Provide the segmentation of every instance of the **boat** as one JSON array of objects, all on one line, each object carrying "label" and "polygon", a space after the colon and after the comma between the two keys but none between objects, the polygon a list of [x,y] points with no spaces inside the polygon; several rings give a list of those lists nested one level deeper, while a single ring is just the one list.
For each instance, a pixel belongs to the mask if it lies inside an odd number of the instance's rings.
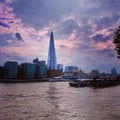
[{"label": "boat", "polygon": [[63,79],[60,75],[59,77],[49,78],[49,82],[58,82],[63,81]]},{"label": "boat", "polygon": [[69,83],[70,86],[79,87],[81,86],[81,80],[79,79],[72,79],[74,80],[70,80]]},{"label": "boat", "polygon": [[90,86],[91,84],[92,79],[72,79],[74,80],[70,80],[69,83],[70,86],[79,87],[81,87]]}]

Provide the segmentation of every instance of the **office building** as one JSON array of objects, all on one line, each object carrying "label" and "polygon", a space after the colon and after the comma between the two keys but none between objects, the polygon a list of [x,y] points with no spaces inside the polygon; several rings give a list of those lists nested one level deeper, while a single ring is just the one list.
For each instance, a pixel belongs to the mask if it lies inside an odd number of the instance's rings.
[{"label": "office building", "polygon": [[46,65],[46,62],[43,60],[37,62],[39,63],[37,64],[42,65]]},{"label": "office building", "polygon": [[57,69],[57,65],[56,54],[54,41],[54,37],[53,32],[51,32],[50,37],[49,49],[48,53],[48,57],[47,66],[49,70],[56,70]]},{"label": "office building", "polygon": [[15,78],[17,78],[17,74],[18,70],[17,62],[15,61],[7,61],[6,63],[5,61],[4,68],[4,77],[9,79],[10,77],[10,79]]},{"label": "office building", "polygon": [[34,79],[35,73],[35,64],[29,63],[23,63],[19,65],[19,78],[28,79]]},{"label": "office building", "polygon": [[43,64],[44,65],[41,64],[39,65],[38,66],[38,76],[39,78],[43,78],[47,77],[47,66]]},{"label": "office building", "polygon": [[39,61],[38,57],[34,59],[33,62],[35,64],[45,65],[47,63],[43,60],[41,60]]},{"label": "office building", "polygon": [[66,66],[65,68],[65,72],[72,72],[78,70],[78,67],[74,66]]}]

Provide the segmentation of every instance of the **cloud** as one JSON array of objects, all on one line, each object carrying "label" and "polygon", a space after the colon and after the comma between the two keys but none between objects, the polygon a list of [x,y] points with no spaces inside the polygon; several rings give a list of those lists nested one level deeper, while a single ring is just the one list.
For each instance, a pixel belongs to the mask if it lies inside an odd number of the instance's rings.
[{"label": "cloud", "polygon": [[16,39],[20,41],[23,40],[23,39],[20,34],[21,33],[15,33],[15,37],[18,38]]},{"label": "cloud", "polygon": [[92,40],[97,43],[101,41],[105,42],[109,40],[111,40],[112,36],[110,35],[111,36],[106,36],[99,34],[98,34],[94,36],[93,35]]},{"label": "cloud", "polygon": [[9,26],[7,24],[0,22],[0,26],[1,26],[9,28]]},{"label": "cloud", "polygon": [[29,0],[19,0],[21,1],[16,1],[12,4],[13,10],[17,16],[21,18],[24,23],[31,25],[36,28],[41,27],[47,25],[49,25],[52,19],[53,23],[54,22],[59,19],[60,19],[61,15],[62,15],[66,12],[70,10],[67,9],[70,9],[70,6],[68,6],[62,1],[51,0],[49,1],[36,0],[36,2],[33,1],[29,2]]},{"label": "cloud", "polygon": [[[114,31],[120,23],[120,7],[119,0],[102,0],[98,1],[94,0],[88,1],[90,0],[58,0],[60,1],[52,0],[37,0],[29,2],[29,0],[0,0],[0,40],[1,38],[0,45],[1,49],[4,53],[9,54],[14,56],[13,59],[18,59],[23,60],[18,57],[25,58],[24,60],[32,61],[33,58],[39,57],[43,59],[47,60],[49,37],[50,31],[54,30],[55,39],[56,51],[58,59],[58,62],[62,63],[65,65],[76,65],[84,67],[85,69],[89,68],[95,68],[91,66],[99,66],[102,70],[106,63],[106,66],[112,65],[117,63],[112,51],[114,47],[112,43],[112,38]],[[100,58],[106,61],[103,63]],[[112,61],[107,63],[110,58]],[[18,42],[23,40],[24,38],[24,42]],[[32,56],[31,54],[30,50],[32,52]]]},{"label": "cloud", "polygon": [[24,62],[25,60],[26,59],[20,56],[18,55],[20,54],[11,53],[11,54],[1,51],[0,52],[0,59],[1,57],[0,62],[0,66],[2,64],[3,66],[6,61],[15,60],[20,63],[21,61]]},{"label": "cloud", "polygon": [[114,58],[116,56],[112,53],[109,53],[108,57],[110,58]]},{"label": "cloud", "polygon": [[0,64],[4,64],[4,62],[10,59],[10,54],[5,53],[0,50]]},{"label": "cloud", "polygon": [[13,35],[11,34],[8,34],[4,35],[0,35],[0,46],[2,47],[3,46],[7,46],[12,39],[13,39]]}]

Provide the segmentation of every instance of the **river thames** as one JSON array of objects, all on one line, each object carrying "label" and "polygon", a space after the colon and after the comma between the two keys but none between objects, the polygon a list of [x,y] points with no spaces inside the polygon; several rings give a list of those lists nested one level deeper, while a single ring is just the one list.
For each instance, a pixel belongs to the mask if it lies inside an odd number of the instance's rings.
[{"label": "river thames", "polygon": [[42,82],[40,83],[9,83],[5,84],[1,83],[0,86],[0,120],[120,120],[120,85],[112,87],[105,88],[99,89],[94,89],[90,87],[77,88],[71,87],[69,86],[67,82]]}]

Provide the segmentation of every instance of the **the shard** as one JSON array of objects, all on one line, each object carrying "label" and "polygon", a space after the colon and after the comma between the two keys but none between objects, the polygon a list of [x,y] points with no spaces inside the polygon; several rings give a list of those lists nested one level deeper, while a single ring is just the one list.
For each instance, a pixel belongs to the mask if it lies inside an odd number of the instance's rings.
[{"label": "the shard", "polygon": [[53,70],[57,69],[57,65],[56,54],[54,40],[54,36],[52,31],[50,35],[49,49],[48,54],[48,58],[47,65],[49,70]]}]

